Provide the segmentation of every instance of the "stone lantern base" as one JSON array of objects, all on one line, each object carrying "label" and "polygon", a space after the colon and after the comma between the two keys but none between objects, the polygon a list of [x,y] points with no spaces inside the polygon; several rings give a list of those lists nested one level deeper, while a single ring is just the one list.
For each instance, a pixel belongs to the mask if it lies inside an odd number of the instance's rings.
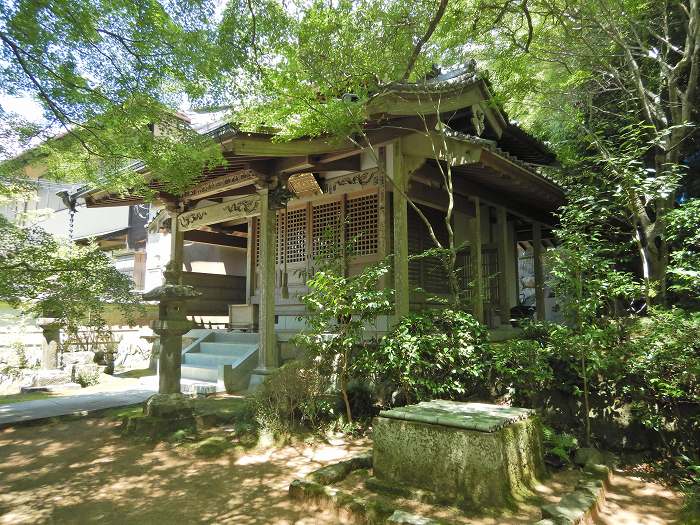
[{"label": "stone lantern base", "polygon": [[123,423],[122,429],[124,434],[136,437],[143,437],[153,440],[160,440],[175,432],[182,430],[196,431],[196,425],[193,401],[182,394],[155,394],[148,399],[144,407],[143,414],[126,418]]}]

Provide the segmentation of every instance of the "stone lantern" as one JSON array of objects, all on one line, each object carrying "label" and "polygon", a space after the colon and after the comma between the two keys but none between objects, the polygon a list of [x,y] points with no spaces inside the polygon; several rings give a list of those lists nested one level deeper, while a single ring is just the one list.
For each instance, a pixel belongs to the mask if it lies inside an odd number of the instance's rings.
[{"label": "stone lantern", "polygon": [[194,325],[186,316],[185,302],[201,295],[193,287],[181,284],[181,271],[168,264],[164,273],[166,283],[142,295],[144,300],[159,301],[159,316],[157,320],[151,322],[151,329],[160,336],[159,369],[159,394],[166,394],[180,393],[182,338]]},{"label": "stone lantern", "polygon": [[60,344],[61,330],[62,326],[58,319],[51,317],[45,317],[37,319],[37,324],[41,327],[44,340],[42,343],[42,349],[41,368],[47,370],[53,370],[58,368],[58,355]]}]

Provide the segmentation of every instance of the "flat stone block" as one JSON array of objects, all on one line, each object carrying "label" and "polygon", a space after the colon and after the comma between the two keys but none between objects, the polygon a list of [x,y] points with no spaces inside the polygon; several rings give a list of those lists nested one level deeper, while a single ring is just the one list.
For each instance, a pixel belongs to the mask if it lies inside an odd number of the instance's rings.
[{"label": "flat stone block", "polygon": [[217,388],[215,384],[197,383],[194,383],[183,386],[183,394],[187,395],[191,397],[205,397],[210,394],[214,394],[217,392]]},{"label": "flat stone block", "polygon": [[540,422],[530,410],[480,404],[434,401],[383,413],[373,423],[373,464],[375,476],[382,480],[406,484],[430,491],[461,506],[469,508],[508,506],[530,494],[533,485],[544,473]]},{"label": "flat stone block", "polygon": [[430,518],[408,513],[408,512],[397,510],[387,519],[387,524],[404,525],[440,525],[444,522],[437,521]]},{"label": "flat stone block", "polygon": [[71,375],[69,371],[66,371],[57,369],[55,370],[39,370],[34,377],[32,386],[37,387],[63,384],[71,382]]},{"label": "flat stone block", "polygon": [[21,393],[44,392],[49,392],[69,390],[77,390],[82,388],[80,384],[70,382],[68,383],[59,384],[53,385],[35,386],[29,387],[21,387]]}]

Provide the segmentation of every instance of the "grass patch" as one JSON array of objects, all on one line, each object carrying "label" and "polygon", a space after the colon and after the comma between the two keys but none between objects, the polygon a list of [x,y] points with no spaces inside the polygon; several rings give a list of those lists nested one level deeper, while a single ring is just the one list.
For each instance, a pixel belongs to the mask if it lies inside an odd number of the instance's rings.
[{"label": "grass patch", "polygon": [[197,456],[204,457],[218,457],[234,445],[223,436],[211,436],[192,445],[192,448]]},{"label": "grass patch", "polygon": [[4,395],[0,396],[0,405],[4,405],[28,401],[31,401],[56,397],[56,395],[49,392],[32,392],[28,393],[21,393],[8,395]]},{"label": "grass patch", "polygon": [[114,377],[125,378],[137,378],[135,379],[146,377],[157,375],[155,371],[148,368],[144,369],[134,369],[121,372],[114,374]]},{"label": "grass patch", "polygon": [[143,406],[142,402],[137,404],[119,407],[109,409],[104,412],[103,417],[110,419],[120,420],[126,417],[131,417],[138,416],[142,415],[143,411]]},{"label": "grass patch", "polygon": [[195,413],[199,415],[213,414],[230,415],[233,417],[239,417],[243,419],[250,415],[250,408],[249,403],[245,398],[224,396],[218,397],[212,397],[194,399],[195,409]]}]

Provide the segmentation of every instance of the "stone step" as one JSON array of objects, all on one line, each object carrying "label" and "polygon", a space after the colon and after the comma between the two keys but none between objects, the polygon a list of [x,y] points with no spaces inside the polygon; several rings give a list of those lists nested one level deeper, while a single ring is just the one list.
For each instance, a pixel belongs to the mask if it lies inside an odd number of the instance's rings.
[{"label": "stone step", "polygon": [[216,382],[218,379],[218,366],[182,364],[181,369],[181,377],[184,379],[189,379],[212,382]]},{"label": "stone step", "polygon": [[226,342],[242,344],[259,344],[259,333],[251,332],[253,333],[243,332],[228,332],[216,331],[214,334],[214,342]]},{"label": "stone step", "polygon": [[236,355],[207,353],[193,352],[184,353],[184,364],[215,366],[230,364],[234,366],[242,359],[244,358],[246,354]]},{"label": "stone step", "polygon": [[244,344],[240,343],[220,342],[203,342],[199,344],[199,351],[204,354],[227,355],[236,358],[247,354],[259,346],[256,344],[252,344],[248,343]]}]

